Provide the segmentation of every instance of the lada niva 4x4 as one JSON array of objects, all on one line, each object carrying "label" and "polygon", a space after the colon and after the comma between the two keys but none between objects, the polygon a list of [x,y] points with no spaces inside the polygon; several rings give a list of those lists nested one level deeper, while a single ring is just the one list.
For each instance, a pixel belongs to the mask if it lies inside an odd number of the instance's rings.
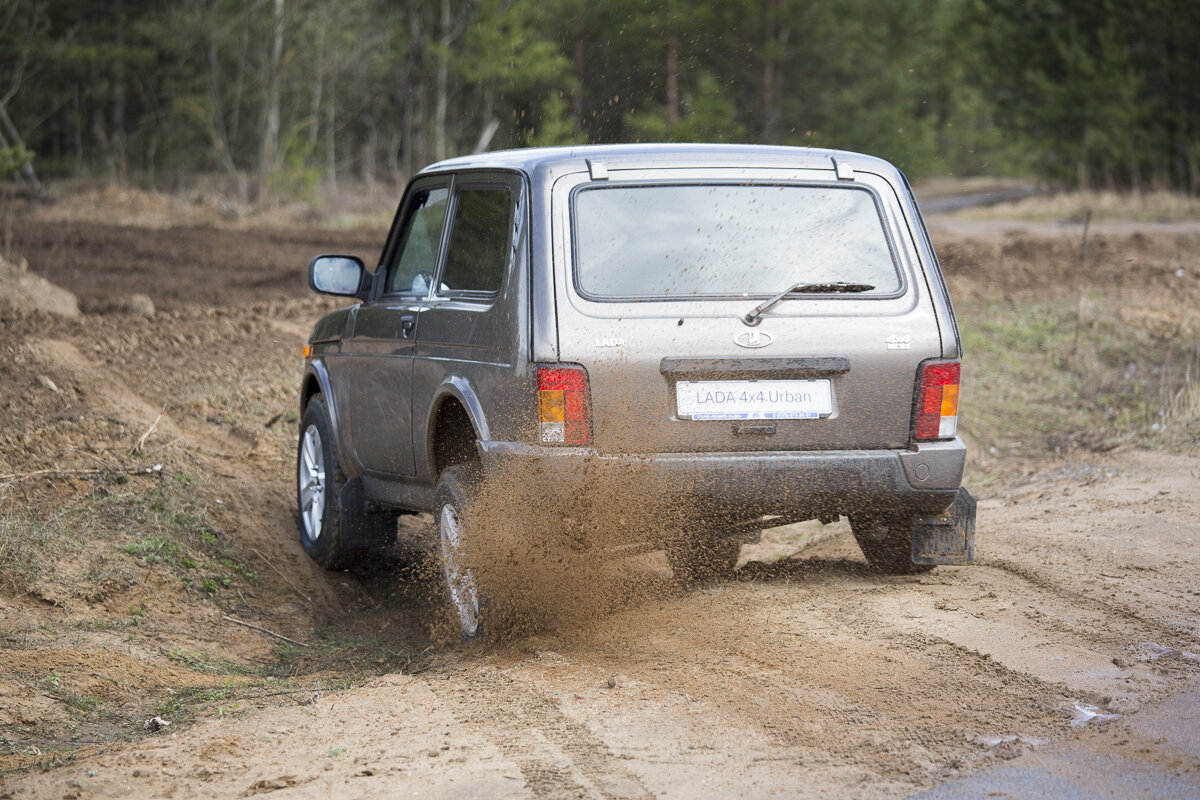
[{"label": "lada niva 4x4", "polygon": [[712,579],[734,571],[741,544],[763,528],[805,520],[847,518],[869,565],[884,571],[911,571],[973,559],[975,504],[961,485],[966,447],[957,434],[961,344],[947,288],[915,199],[903,175],[888,162],[858,153],[767,146],[632,145],[537,149],[479,154],[435,163],[408,185],[375,269],[355,257],[320,255],[309,266],[311,289],[357,300],[316,323],[305,351],[297,472],[301,542],[318,564],[338,569],[396,536],[398,512],[432,512],[447,596],[464,639],[480,636],[487,611],[467,545],[487,528],[473,507],[485,484],[491,497],[511,493],[511,512],[536,502],[532,519],[552,520],[601,487],[650,546],[663,546],[680,580]]}]

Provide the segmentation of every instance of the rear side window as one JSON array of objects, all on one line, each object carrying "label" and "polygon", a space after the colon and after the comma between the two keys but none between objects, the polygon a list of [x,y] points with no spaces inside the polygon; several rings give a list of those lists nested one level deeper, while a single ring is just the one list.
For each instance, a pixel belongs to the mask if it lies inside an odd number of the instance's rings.
[{"label": "rear side window", "polygon": [[439,294],[465,293],[495,293],[500,289],[507,264],[512,225],[512,195],[509,187],[465,188],[456,192],[456,201],[445,264],[440,283]]},{"label": "rear side window", "polygon": [[575,192],[573,212],[576,285],[582,294],[598,299],[687,299],[699,297],[770,296],[798,283],[829,284],[843,282],[874,287],[851,297],[894,295],[903,285],[874,193],[864,188],[806,184],[767,185],[681,184],[588,187]]}]

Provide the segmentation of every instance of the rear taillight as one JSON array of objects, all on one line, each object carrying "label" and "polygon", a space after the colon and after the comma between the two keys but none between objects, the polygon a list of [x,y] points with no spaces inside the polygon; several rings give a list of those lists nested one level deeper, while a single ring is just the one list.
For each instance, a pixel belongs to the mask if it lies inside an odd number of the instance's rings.
[{"label": "rear taillight", "polygon": [[952,438],[956,435],[960,381],[960,362],[927,362],[921,369],[916,401],[916,416],[915,439],[920,440],[932,440]]},{"label": "rear taillight", "polygon": [[586,372],[580,367],[556,367],[537,368],[538,394],[539,442],[554,444],[580,444],[590,442],[590,413]]}]

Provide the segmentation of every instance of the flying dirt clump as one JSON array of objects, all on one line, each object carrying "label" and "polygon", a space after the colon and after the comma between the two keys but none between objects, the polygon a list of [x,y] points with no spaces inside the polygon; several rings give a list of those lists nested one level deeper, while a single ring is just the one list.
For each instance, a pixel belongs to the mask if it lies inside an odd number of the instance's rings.
[{"label": "flying dirt clump", "polygon": [[74,294],[29,271],[28,262],[22,258],[17,264],[0,257],[0,308],[10,308],[17,311],[40,311],[71,318],[79,317],[80,311],[77,300]]}]

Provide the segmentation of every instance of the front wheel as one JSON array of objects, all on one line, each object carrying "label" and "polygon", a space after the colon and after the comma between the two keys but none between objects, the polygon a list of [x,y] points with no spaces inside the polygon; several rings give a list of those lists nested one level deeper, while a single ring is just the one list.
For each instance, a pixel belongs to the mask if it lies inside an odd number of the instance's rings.
[{"label": "front wheel", "polygon": [[[370,509],[360,491],[347,491],[345,476],[341,473],[334,448],[328,411],[323,397],[318,394],[311,399],[302,417],[297,452],[297,504],[301,544],[312,559],[326,569],[347,569],[357,564],[372,546],[387,544],[395,534],[396,524],[394,514]],[[361,489],[361,484],[354,483],[349,489]]]},{"label": "front wheel", "polygon": [[915,564],[912,559],[912,539],[913,519],[904,517],[886,518],[850,518],[853,534],[869,565],[878,572],[893,574],[909,574],[926,572],[932,569],[932,565]]},{"label": "front wheel", "polygon": [[438,552],[449,607],[464,642],[471,642],[481,638],[484,628],[483,607],[474,569],[468,565],[467,546],[470,538],[478,533],[478,525],[474,505],[479,493],[481,478],[477,467],[461,464],[446,468],[440,475],[435,494],[435,517],[437,532]]}]

